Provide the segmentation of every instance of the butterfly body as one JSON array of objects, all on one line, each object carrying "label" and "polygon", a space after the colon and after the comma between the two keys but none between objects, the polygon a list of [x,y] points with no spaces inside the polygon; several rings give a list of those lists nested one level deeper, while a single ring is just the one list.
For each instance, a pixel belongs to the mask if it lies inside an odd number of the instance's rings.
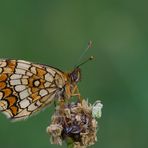
[{"label": "butterfly body", "polygon": [[1,111],[8,116],[7,117],[12,119],[15,120],[20,120],[26,118],[36,112],[40,110],[46,106],[52,103],[54,99],[60,100],[65,99],[69,99],[74,95],[80,95],[78,94],[77,83],[79,82],[80,78],[80,69],[78,68],[74,69],[71,73],[66,73],[57,69],[53,67],[47,66],[45,65],[35,64],[31,62],[20,60],[0,60],[0,111]]}]

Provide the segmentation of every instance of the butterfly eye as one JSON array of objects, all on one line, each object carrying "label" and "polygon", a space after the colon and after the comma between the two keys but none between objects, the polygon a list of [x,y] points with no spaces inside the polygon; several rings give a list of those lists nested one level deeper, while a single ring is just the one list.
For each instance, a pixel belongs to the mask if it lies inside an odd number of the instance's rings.
[{"label": "butterfly eye", "polygon": [[80,69],[76,69],[69,75],[71,76],[71,80],[74,82],[78,82],[80,79]]},{"label": "butterfly eye", "polygon": [[75,72],[73,75],[73,79],[76,83],[78,80],[78,76]]}]

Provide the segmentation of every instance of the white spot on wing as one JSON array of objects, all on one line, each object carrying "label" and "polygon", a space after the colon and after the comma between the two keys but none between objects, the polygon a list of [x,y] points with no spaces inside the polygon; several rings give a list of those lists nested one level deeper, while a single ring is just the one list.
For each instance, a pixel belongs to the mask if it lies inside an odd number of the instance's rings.
[{"label": "white spot on wing", "polygon": [[21,78],[24,79],[29,78],[29,76],[25,75]]},{"label": "white spot on wing", "polygon": [[28,100],[32,102],[32,98],[31,97],[27,97]]},{"label": "white spot on wing", "polygon": [[53,81],[53,76],[49,73],[48,72],[45,76],[45,80],[51,82]]},{"label": "white spot on wing", "polygon": [[39,93],[42,97],[48,94],[47,90],[43,89],[42,90],[41,89]]},{"label": "white spot on wing", "polygon": [[10,79],[19,79],[23,76],[19,74],[14,74],[12,75],[11,75]]},{"label": "white spot on wing", "polygon": [[16,87],[15,85],[15,90],[18,92],[22,91],[27,88],[26,87],[25,85],[17,85]]},{"label": "white spot on wing", "polygon": [[14,80],[16,79],[12,80],[10,80],[10,84],[13,85],[17,85],[21,84],[21,81],[18,79]]},{"label": "white spot on wing", "polygon": [[27,76],[31,76],[34,75],[30,72],[27,72],[26,74]]},{"label": "white spot on wing", "polygon": [[31,67],[31,69],[30,69],[32,73],[36,74],[36,68],[35,67]]},{"label": "white spot on wing", "polygon": [[56,72],[51,68],[46,68],[47,72],[48,72],[53,76],[54,76]]},{"label": "white spot on wing", "polygon": [[52,84],[50,82],[46,82],[44,85],[46,87],[48,87]]},{"label": "white spot on wing", "polygon": [[23,99],[29,96],[30,94],[29,89],[25,89],[27,90],[22,90],[24,91],[20,92],[20,98]]},{"label": "white spot on wing", "polygon": [[22,69],[17,69],[16,67],[15,72],[17,74],[21,74],[25,75],[25,73],[26,71]]},{"label": "white spot on wing", "polygon": [[38,100],[36,103],[37,106],[41,106],[43,104]]},{"label": "white spot on wing", "polygon": [[38,68],[43,68],[43,66],[36,64],[34,64],[32,65]]},{"label": "white spot on wing", "polygon": [[21,81],[23,85],[27,85],[28,83],[28,79],[21,79]]},{"label": "white spot on wing", "polygon": [[35,80],[37,81],[34,81],[34,84],[36,87],[40,85],[40,81],[39,80]]},{"label": "white spot on wing", "polygon": [[31,64],[30,62],[22,60],[18,60],[18,62],[22,63]]},{"label": "white spot on wing", "polygon": [[33,111],[39,107],[36,105],[35,106],[36,102],[35,102],[33,103],[32,104],[28,106],[28,111]]},{"label": "white spot on wing", "polygon": [[21,108],[23,108],[23,109],[27,107],[27,105],[28,107],[30,103],[28,99],[25,99],[23,100],[19,103]]},{"label": "white spot on wing", "polygon": [[18,63],[17,66],[17,68],[28,70],[31,65],[24,63]]}]

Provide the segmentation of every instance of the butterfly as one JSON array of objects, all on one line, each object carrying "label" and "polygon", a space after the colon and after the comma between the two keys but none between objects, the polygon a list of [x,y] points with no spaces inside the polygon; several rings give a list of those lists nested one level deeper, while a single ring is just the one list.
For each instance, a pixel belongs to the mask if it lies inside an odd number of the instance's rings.
[{"label": "butterfly", "polygon": [[56,68],[50,66],[39,64],[37,64],[30,62],[22,60],[18,60],[4,59],[5,60],[0,60],[0,111],[6,115],[9,118],[13,120],[21,120],[26,118],[30,116],[36,112],[41,110],[53,102],[53,100],[69,99],[73,96],[80,96],[77,84],[80,80],[81,76],[81,72],[79,66],[78,66],[68,73],[62,71]]},{"label": "butterfly", "polygon": [[[86,60],[78,65],[75,66],[72,71],[68,72],[64,72],[54,67],[46,65],[33,63],[28,61],[11,59],[0,59],[0,111],[5,114],[8,118],[13,120],[13,121],[25,119],[35,113],[43,109],[47,106],[51,104],[52,102],[57,100],[64,103],[72,97],[77,95],[78,100],[82,102],[82,98],[79,91],[77,84],[81,78],[81,73],[80,66],[95,58],[92,56]],[[89,41],[88,46],[80,57],[79,60],[83,57],[88,50],[92,47],[92,41]]]}]

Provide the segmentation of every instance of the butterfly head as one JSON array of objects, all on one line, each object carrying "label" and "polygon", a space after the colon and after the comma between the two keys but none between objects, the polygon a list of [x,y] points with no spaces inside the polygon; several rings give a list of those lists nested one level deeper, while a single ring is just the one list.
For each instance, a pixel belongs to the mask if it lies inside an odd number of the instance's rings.
[{"label": "butterfly head", "polygon": [[93,59],[95,58],[92,56],[86,60],[75,67],[73,71],[71,72],[69,76],[70,76],[70,78],[71,82],[75,82],[76,83],[80,81],[81,77],[81,73],[80,66],[84,65],[84,64]]},{"label": "butterfly head", "polygon": [[71,72],[69,76],[70,76],[70,79],[72,83],[76,83],[80,81],[81,77],[81,71],[79,67],[76,68]]}]

